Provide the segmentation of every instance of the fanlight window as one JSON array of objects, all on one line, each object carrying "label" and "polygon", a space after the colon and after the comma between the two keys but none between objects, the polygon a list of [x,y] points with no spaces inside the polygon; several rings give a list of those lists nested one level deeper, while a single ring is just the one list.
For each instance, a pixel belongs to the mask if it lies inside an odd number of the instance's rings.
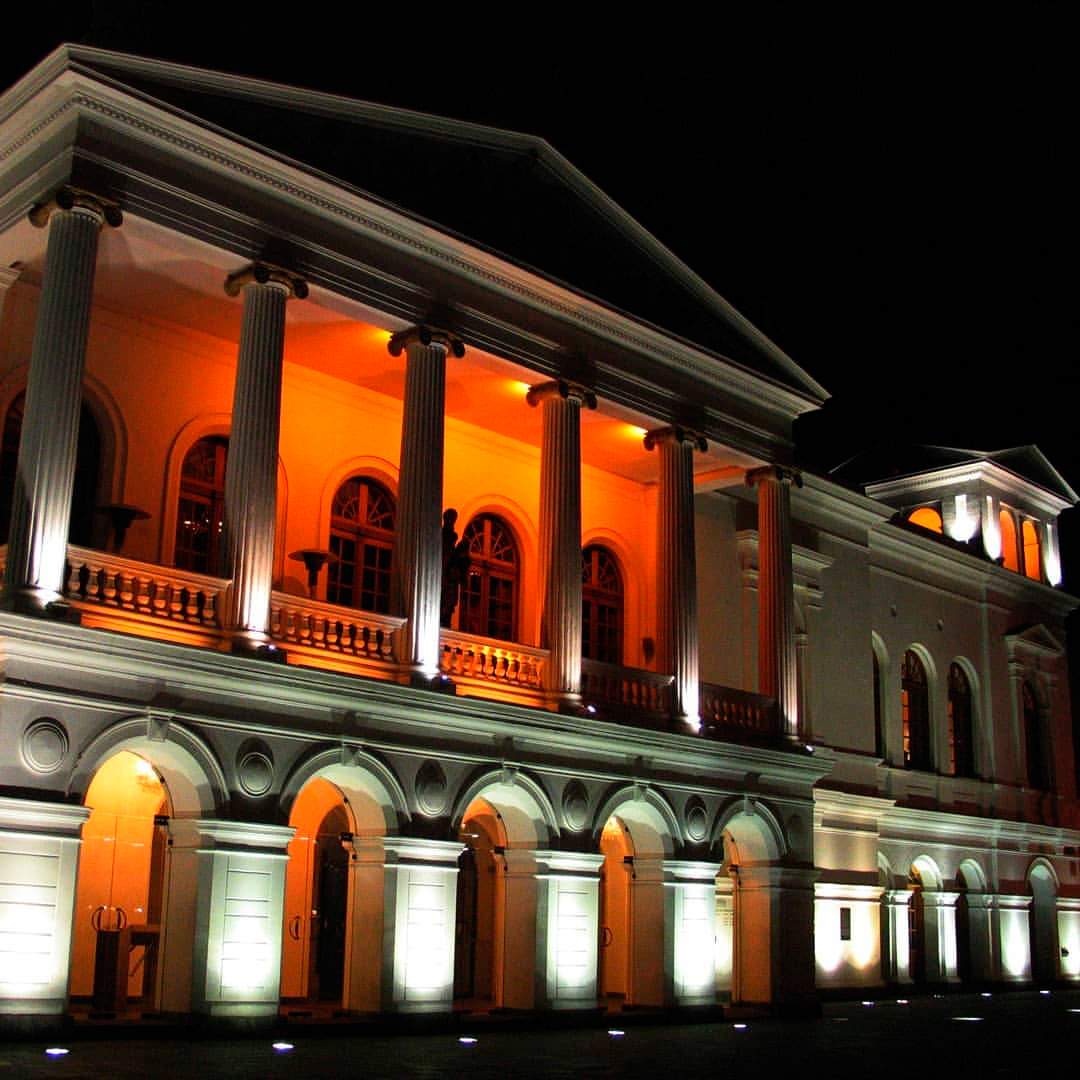
[{"label": "fanlight window", "polygon": [[622,664],[623,604],[623,581],[617,562],[611,552],[599,545],[590,545],[583,550],[583,595],[582,654],[585,658],[613,664]]},{"label": "fanlight window", "polygon": [[466,633],[504,640],[514,640],[520,560],[516,541],[506,522],[493,514],[481,514],[474,518],[465,529],[462,538],[468,545],[470,564],[460,596],[459,628]]},{"label": "fanlight window", "polygon": [[929,770],[931,766],[931,751],[929,713],[929,696],[925,668],[915,652],[908,650],[904,655],[901,676],[903,749],[905,767],[912,769]]},{"label": "fanlight window", "polygon": [[970,777],[975,775],[972,714],[972,696],[969,682],[962,668],[957,663],[950,664],[948,687],[948,711],[950,754],[950,772],[955,776]]},{"label": "fanlight window", "polygon": [[329,602],[384,614],[389,612],[395,505],[393,497],[383,485],[367,477],[351,477],[340,486],[332,502],[329,547],[332,557],[328,570],[327,597]]},{"label": "fanlight window", "polygon": [[188,452],[182,464],[178,502],[174,562],[177,568],[208,574],[222,574],[225,486],[228,440],[220,436],[208,436],[197,441]]},{"label": "fanlight window", "polygon": [[910,514],[908,520],[914,524],[939,534],[943,533],[943,522],[940,514],[934,507],[921,507]]}]

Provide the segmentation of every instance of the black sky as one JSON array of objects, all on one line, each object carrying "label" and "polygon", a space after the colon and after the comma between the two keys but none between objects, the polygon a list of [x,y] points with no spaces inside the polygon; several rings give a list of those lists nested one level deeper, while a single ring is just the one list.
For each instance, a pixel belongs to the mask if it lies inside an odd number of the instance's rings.
[{"label": "black sky", "polygon": [[101,0],[76,6],[3,46],[3,83],[9,83],[64,39],[204,65],[542,135],[762,329],[835,396],[821,415],[799,426],[805,454],[825,465],[875,438],[892,437],[987,449],[1035,441],[1080,490],[1073,370],[1077,367],[1078,168],[1075,155],[1080,9],[1076,4],[716,4],[702,17],[677,4],[628,18],[626,5],[446,5],[429,14],[426,5],[174,5]]}]

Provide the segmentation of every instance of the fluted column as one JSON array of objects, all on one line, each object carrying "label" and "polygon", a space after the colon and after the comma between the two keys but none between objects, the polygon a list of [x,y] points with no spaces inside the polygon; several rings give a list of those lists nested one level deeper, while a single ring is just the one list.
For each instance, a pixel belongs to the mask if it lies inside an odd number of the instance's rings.
[{"label": "fluted column", "polygon": [[12,508],[5,581],[10,603],[28,611],[42,610],[61,597],[73,489],[82,386],[99,232],[103,222],[117,227],[123,219],[116,205],[76,189],[62,188],[53,201],[34,208],[29,218],[34,225],[49,228],[45,267],[31,357]]},{"label": "fluted column", "polygon": [[797,471],[779,466],[768,466],[747,473],[747,483],[758,490],[759,575],[758,598],[758,693],[777,698],[782,733],[792,740],[799,739],[802,733],[799,718],[795,631],[791,532],[790,487],[802,485],[801,475]]},{"label": "fluted column", "polygon": [[542,407],[543,428],[541,454],[540,501],[541,646],[550,652],[545,669],[545,688],[552,697],[571,705],[579,698],[581,686],[582,592],[580,411],[583,404],[588,408],[596,408],[595,394],[581,386],[562,379],[535,385],[527,395],[528,404]]},{"label": "fluted column", "polygon": [[667,427],[648,433],[644,440],[646,449],[658,449],[660,469],[657,515],[657,669],[674,676],[672,710],[676,722],[696,732],[700,726],[699,648],[697,622],[696,555],[693,490],[693,450],[706,450],[708,444],[703,437],[680,427]]},{"label": "fluted column", "polygon": [[268,641],[276,523],[277,470],[286,301],[291,295],[303,299],[309,290],[302,278],[261,262],[227,278],[226,293],[243,296],[243,311],[226,473],[225,510],[226,545],[232,582],[229,609],[229,627],[235,647],[242,650],[263,647]]},{"label": "fluted column", "polygon": [[438,674],[440,657],[440,611],[442,563],[442,513],[446,355],[464,356],[464,345],[445,332],[419,326],[394,335],[387,346],[392,356],[406,355],[406,377],[401,440],[399,485],[394,544],[392,610],[408,619],[398,649],[398,659],[416,682],[428,682]]}]

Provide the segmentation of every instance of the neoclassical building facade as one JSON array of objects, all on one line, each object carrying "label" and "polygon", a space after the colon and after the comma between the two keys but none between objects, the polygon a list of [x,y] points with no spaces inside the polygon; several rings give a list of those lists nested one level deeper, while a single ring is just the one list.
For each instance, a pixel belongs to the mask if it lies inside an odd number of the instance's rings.
[{"label": "neoclassical building facade", "polygon": [[1080,979],[1080,843],[1062,624],[1076,602],[1062,591],[1055,518],[1077,497],[1034,447],[991,455],[925,448],[899,469],[868,456],[827,477],[798,469],[791,425],[828,396],[816,382],[540,139],[82,47],[62,47],[0,97],[0,524],[5,540],[0,622],[0,1012],[10,1023],[83,1011],[250,1019],[324,1008],[353,1013],[697,1006],[722,1001],[811,1009],[824,991],[922,984]]}]

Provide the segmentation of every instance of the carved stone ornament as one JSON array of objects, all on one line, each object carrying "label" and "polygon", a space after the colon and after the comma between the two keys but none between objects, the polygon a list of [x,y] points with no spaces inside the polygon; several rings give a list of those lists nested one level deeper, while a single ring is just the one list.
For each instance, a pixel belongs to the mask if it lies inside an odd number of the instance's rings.
[{"label": "carved stone ornament", "polygon": [[685,827],[688,838],[698,844],[706,838],[708,831],[708,815],[703,801],[698,796],[693,796],[687,802],[685,810]]},{"label": "carved stone ornament", "polygon": [[526,395],[526,400],[529,405],[534,407],[546,400],[553,397],[557,397],[567,400],[572,399],[577,401],[591,411],[597,408],[597,397],[594,391],[584,385],[564,379],[558,379],[537,384],[529,389]]},{"label": "carved stone ornament", "polygon": [[237,297],[246,285],[275,283],[284,286],[291,297],[302,300],[307,298],[309,289],[306,279],[301,275],[290,270],[264,262],[256,262],[226,277],[224,288],[228,296]]},{"label": "carved stone ornament", "polygon": [[265,795],[271,788],[274,776],[273,763],[267,754],[257,751],[251,751],[244,754],[237,763],[237,775],[240,786],[245,793],[253,798]]},{"label": "carved stone ornament", "polygon": [[390,356],[398,357],[412,341],[426,347],[433,345],[440,346],[448,353],[459,359],[465,356],[465,346],[461,340],[447,331],[421,325],[392,334],[387,346]]},{"label": "carved stone ornament", "polygon": [[70,210],[77,207],[90,211],[111,227],[119,227],[123,221],[123,215],[118,203],[76,187],[66,185],[59,189],[51,199],[35,205],[29,213],[29,220],[36,227],[43,228],[47,225],[52,213],[58,210]]},{"label": "carved stone ornament", "polygon": [[20,749],[23,762],[28,769],[39,774],[48,774],[56,771],[61,767],[68,753],[69,747],[69,740],[65,729],[59,721],[49,718],[43,718],[28,725],[23,734]]},{"label": "carved stone ornament", "polygon": [[643,443],[646,450],[651,450],[658,445],[665,442],[683,443],[688,442],[692,444],[694,448],[701,452],[706,452],[708,448],[707,439],[702,434],[680,425],[664,427],[650,431],[644,436]]},{"label": "carved stone ornament", "polygon": [[437,762],[428,760],[419,768],[415,782],[415,793],[418,806],[425,815],[434,817],[442,813],[446,807],[448,786],[444,772]]},{"label": "carved stone ornament", "polygon": [[580,781],[572,780],[563,791],[562,806],[563,818],[567,828],[574,832],[579,832],[584,829],[588,821],[589,802],[586,790]]}]

